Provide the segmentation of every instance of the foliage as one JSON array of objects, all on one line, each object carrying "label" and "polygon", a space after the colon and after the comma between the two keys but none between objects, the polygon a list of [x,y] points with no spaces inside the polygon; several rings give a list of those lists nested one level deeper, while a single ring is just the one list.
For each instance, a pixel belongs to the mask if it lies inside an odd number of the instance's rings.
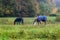
[{"label": "foliage", "polygon": [[[0,17],[9,17],[14,16],[14,17],[18,16],[31,17],[32,17],[38,14],[42,14],[49,15],[47,14],[52,13],[52,11],[53,10],[53,11],[54,12],[56,11],[54,10],[53,9],[56,7],[55,6],[51,0],[0,0],[0,6],[1,4],[0,9]],[[38,1],[39,1],[39,2],[38,3]]]},{"label": "foliage", "polygon": [[0,13],[1,14],[0,17],[5,16],[9,16],[10,15],[15,16],[12,14],[15,14],[15,9],[16,11],[15,4],[14,0],[13,1],[11,0],[1,0],[1,1],[0,5],[1,4],[0,8],[1,12]]},{"label": "foliage", "polygon": [[59,14],[56,18],[56,21],[60,21],[60,16]]},{"label": "foliage", "polygon": [[52,13],[52,9],[56,8],[55,7],[55,6],[51,0],[50,1],[48,0],[40,0],[40,14],[43,15],[50,15],[48,14]]}]

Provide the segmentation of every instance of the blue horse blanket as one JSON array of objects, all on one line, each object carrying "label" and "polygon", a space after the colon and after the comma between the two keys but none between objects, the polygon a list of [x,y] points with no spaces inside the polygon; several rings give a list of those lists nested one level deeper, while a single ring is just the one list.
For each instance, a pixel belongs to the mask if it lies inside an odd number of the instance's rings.
[{"label": "blue horse blanket", "polygon": [[45,16],[38,16],[37,18],[37,22],[44,21],[48,20],[47,19],[47,17]]}]

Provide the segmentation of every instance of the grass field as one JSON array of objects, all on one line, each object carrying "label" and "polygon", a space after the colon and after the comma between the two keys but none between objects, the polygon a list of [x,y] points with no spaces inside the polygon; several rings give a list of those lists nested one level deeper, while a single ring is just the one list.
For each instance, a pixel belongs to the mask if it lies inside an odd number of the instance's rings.
[{"label": "grass field", "polygon": [[47,23],[46,25],[40,24],[39,26],[37,25],[35,26],[32,24],[34,19],[32,18],[24,18],[24,25],[13,25],[13,22],[15,18],[11,17],[13,18],[0,18],[0,40],[60,40],[60,23],[56,22],[55,21],[56,18],[54,17],[46,17],[48,18]]}]

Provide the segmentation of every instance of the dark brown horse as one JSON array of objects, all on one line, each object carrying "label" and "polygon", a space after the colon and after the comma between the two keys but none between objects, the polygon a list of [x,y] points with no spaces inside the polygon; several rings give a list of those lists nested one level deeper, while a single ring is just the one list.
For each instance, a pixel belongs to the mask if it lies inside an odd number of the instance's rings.
[{"label": "dark brown horse", "polygon": [[22,17],[19,17],[14,20],[14,25],[17,24],[24,24],[24,22]]}]

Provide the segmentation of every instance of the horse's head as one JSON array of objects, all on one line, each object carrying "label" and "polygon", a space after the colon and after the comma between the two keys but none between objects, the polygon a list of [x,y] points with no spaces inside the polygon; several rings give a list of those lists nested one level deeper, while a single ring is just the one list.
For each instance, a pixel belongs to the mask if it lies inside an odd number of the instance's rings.
[{"label": "horse's head", "polygon": [[33,23],[35,26],[37,22],[37,19],[35,19]]}]

